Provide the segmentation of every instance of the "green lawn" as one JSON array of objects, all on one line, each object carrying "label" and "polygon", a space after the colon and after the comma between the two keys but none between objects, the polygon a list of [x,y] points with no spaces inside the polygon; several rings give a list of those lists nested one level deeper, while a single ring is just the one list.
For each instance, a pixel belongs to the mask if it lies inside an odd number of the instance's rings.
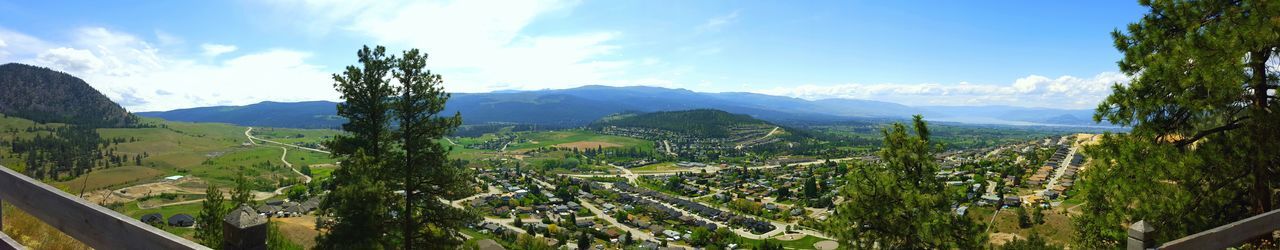
[{"label": "green lawn", "polygon": [[[201,203],[186,204],[147,209],[140,209],[137,202],[130,202],[122,205],[115,210],[129,217],[137,219],[146,214],[155,213],[160,213],[166,220],[170,217],[177,214],[187,214],[197,218],[202,207]],[[191,239],[194,235],[194,229],[190,228],[181,228],[165,226],[159,226],[159,228],[179,236]]]}]

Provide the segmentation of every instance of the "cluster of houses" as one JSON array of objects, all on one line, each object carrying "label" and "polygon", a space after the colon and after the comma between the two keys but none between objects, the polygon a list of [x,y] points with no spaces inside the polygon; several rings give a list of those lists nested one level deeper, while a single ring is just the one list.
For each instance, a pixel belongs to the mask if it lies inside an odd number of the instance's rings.
[{"label": "cluster of houses", "polygon": [[1061,164],[1069,152],[1068,148],[1057,145],[1057,149],[1051,158],[1042,166],[1027,180],[1027,184],[1033,186],[1038,186],[1043,185],[1050,179]]},{"label": "cluster of houses", "polygon": [[498,134],[495,138],[485,141],[481,143],[469,144],[464,147],[471,149],[494,150],[500,150],[510,143],[517,143],[525,141],[518,138],[516,134]]},{"label": "cluster of houses", "polygon": [[[749,137],[741,133],[733,133],[732,137],[719,138],[696,136],[660,129],[636,127],[605,126],[597,131],[602,134],[638,138],[658,142],[668,142],[666,143],[655,143],[655,149],[661,152],[666,152],[665,147],[669,144],[673,152],[682,156],[705,157],[712,153],[722,156],[738,156],[743,155],[738,145],[755,138],[763,137],[767,130],[755,137]],[[762,142],[753,142],[756,146]],[[768,140],[772,142],[777,140]]]},{"label": "cluster of houses", "polygon": [[[683,199],[648,189],[638,188],[622,182],[613,183],[614,188],[623,192],[637,194],[680,207],[700,216],[735,226],[746,228],[755,233],[763,233],[777,229],[773,224],[750,217],[744,216],[722,211],[718,209],[710,207],[700,203]],[[671,211],[667,212],[675,217],[684,214],[664,206],[659,206]],[[700,223],[695,218],[691,217],[687,218],[692,223]],[[680,219],[686,222],[686,217]]]},{"label": "cluster of houses", "polygon": [[288,217],[295,217],[304,215],[318,208],[322,199],[318,196],[314,196],[307,200],[302,202],[286,201],[281,200],[275,201],[269,201],[256,207],[255,209],[259,214],[271,217],[277,217],[281,218]]},{"label": "cluster of houses", "polygon": [[169,217],[167,221],[164,218],[162,214],[158,213],[144,214],[140,219],[141,222],[151,225],[160,225],[162,224],[174,227],[190,227],[194,226],[195,218],[188,214],[176,214]]}]

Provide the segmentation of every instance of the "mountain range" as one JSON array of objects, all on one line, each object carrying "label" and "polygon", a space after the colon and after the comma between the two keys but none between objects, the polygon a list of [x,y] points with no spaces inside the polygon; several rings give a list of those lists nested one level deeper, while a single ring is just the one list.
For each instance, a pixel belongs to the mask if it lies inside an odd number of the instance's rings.
[{"label": "mountain range", "polygon": [[[1052,125],[1086,126],[1095,125],[1092,121],[1092,110],[1076,110],[1003,106],[909,106],[888,102],[850,99],[807,100],[798,98],[739,92],[711,93],[656,87],[616,87],[592,85],[566,89],[523,91],[505,91],[485,93],[454,93],[446,106],[446,113],[461,112],[465,124],[511,123],[561,127],[584,126],[609,115],[626,112],[648,112],[702,109],[716,109],[778,123],[811,122],[827,122],[869,119],[903,119],[915,114],[923,114],[928,120],[949,121],[979,124]],[[201,122],[219,122],[250,126],[313,128],[335,128],[345,121],[335,115],[337,103],[324,101],[290,103],[266,102],[242,106],[205,107],[157,112],[141,112],[137,115],[178,121]]]}]

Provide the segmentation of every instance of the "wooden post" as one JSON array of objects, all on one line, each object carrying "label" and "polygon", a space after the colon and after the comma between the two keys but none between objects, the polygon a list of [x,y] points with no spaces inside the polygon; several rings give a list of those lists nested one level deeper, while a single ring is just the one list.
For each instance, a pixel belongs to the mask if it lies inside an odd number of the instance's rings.
[{"label": "wooden post", "polygon": [[1152,238],[1154,230],[1149,224],[1144,221],[1139,221],[1129,226],[1128,234],[1127,250],[1135,250],[1154,249],[1155,245],[1155,241]]},{"label": "wooden post", "polygon": [[225,216],[223,222],[223,244],[222,249],[245,250],[263,250],[267,249],[267,226],[268,221],[266,217],[257,213],[254,209],[246,205],[242,205]]}]

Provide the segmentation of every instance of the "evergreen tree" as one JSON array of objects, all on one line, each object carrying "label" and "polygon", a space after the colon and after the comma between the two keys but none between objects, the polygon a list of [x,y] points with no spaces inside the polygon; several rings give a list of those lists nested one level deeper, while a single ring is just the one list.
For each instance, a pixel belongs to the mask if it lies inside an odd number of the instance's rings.
[{"label": "evergreen tree", "polygon": [[224,202],[225,198],[222,192],[218,189],[216,185],[209,185],[206,189],[206,197],[202,204],[202,209],[197,218],[196,238],[201,244],[211,247],[220,247],[223,239],[222,232],[222,218],[230,211]]},{"label": "evergreen tree", "polygon": [[806,179],[803,186],[805,198],[809,198],[810,199],[819,197],[818,192],[817,185],[814,179],[815,177],[811,177]]},{"label": "evergreen tree", "polygon": [[349,121],[341,127],[347,134],[339,135],[327,143],[335,158],[341,159],[340,166],[333,172],[330,184],[333,190],[326,196],[321,205],[321,213],[332,218],[333,224],[325,224],[321,235],[317,236],[317,248],[323,249],[382,248],[396,248],[395,241],[385,239],[392,227],[385,226],[392,222],[389,213],[392,200],[391,189],[385,181],[394,176],[394,171],[387,171],[383,167],[391,142],[389,127],[390,98],[396,93],[388,78],[395,59],[386,55],[384,47],[370,48],[366,46],[357,52],[360,67],[350,65],[340,74],[333,75],[335,89],[339,92],[344,101],[337,105],[338,114]]},{"label": "evergreen tree", "polygon": [[323,224],[323,234],[317,236],[317,249],[378,249],[395,248],[386,238],[386,222],[391,221],[389,202],[393,199],[392,190],[383,182],[374,178],[377,173],[369,173],[377,170],[376,160],[364,154],[363,150],[357,150],[354,155],[343,160],[343,165],[339,168],[348,168],[347,175],[343,185],[334,187],[322,204],[334,222]]},{"label": "evergreen tree", "polygon": [[1028,228],[1032,226],[1032,222],[1030,217],[1026,211],[1026,209],[1022,207],[1014,208],[1017,216],[1019,228]]},{"label": "evergreen tree", "polygon": [[461,118],[458,112],[449,117],[442,114],[450,95],[443,90],[443,78],[426,70],[427,55],[416,49],[411,49],[403,53],[392,72],[400,84],[398,88],[399,95],[392,105],[393,116],[399,125],[394,135],[398,141],[401,150],[395,171],[401,182],[398,186],[405,191],[401,218],[397,218],[401,224],[405,249],[426,248],[451,248],[461,244],[458,230],[474,218],[469,213],[440,201],[449,197],[462,197],[473,191],[471,182],[473,178],[462,165],[449,163],[448,150],[441,141],[461,124]]},{"label": "evergreen tree", "polygon": [[1116,48],[1125,54],[1118,67],[1132,80],[1127,84],[1116,84],[1111,95],[1098,106],[1094,119],[1132,128],[1128,134],[1106,136],[1099,145],[1086,149],[1093,165],[1083,172],[1078,186],[1084,200],[1082,214],[1073,218],[1077,233],[1076,241],[1084,248],[1110,248],[1122,243],[1125,237],[1125,225],[1142,220],[1156,228],[1155,241],[1168,241],[1275,209],[1274,192],[1280,184],[1275,172],[1280,171],[1280,129],[1280,112],[1275,112],[1277,74],[1273,58],[1280,47],[1280,27],[1274,23],[1280,16],[1280,3],[1262,0],[1210,0],[1206,1],[1139,1],[1150,11],[1124,31],[1112,32]]},{"label": "evergreen tree", "polygon": [[235,186],[230,193],[231,197],[230,201],[233,208],[243,205],[253,205],[253,195],[247,179],[241,170],[235,179]]},{"label": "evergreen tree", "polygon": [[578,249],[589,249],[591,245],[591,238],[585,231],[581,233],[577,240],[577,245]]},{"label": "evergreen tree", "polygon": [[930,144],[928,127],[920,115],[913,119],[915,136],[909,135],[905,126],[899,122],[883,130],[884,142],[879,154],[883,164],[856,166],[847,174],[848,182],[842,192],[846,199],[839,207],[831,223],[832,233],[843,242],[853,243],[853,248],[868,248],[875,246],[891,249],[944,249],[948,248],[971,249],[981,248],[985,241],[981,235],[981,228],[971,219],[953,214],[950,207],[961,199],[955,192],[946,192],[943,182],[935,177],[938,167],[934,155],[935,145]]}]

